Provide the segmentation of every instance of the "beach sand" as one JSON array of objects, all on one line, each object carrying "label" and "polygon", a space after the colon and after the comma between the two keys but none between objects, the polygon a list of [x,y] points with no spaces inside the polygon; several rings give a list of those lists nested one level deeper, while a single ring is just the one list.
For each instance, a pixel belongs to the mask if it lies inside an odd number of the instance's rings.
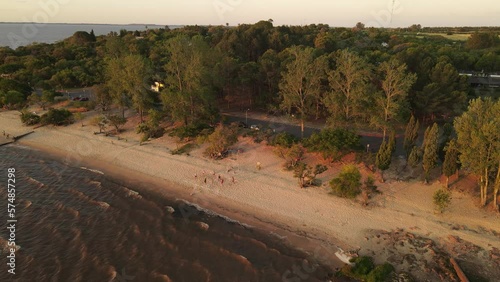
[{"label": "beach sand", "polygon": [[[243,137],[235,147],[240,152],[220,161],[208,160],[202,156],[203,147],[194,150],[188,155],[173,155],[169,152],[178,146],[174,140],[168,136],[140,145],[132,131],[123,134],[121,139],[94,134],[98,129],[94,126],[75,124],[65,127],[40,127],[17,143],[54,154],[72,166],[82,166],[99,170],[113,177],[124,179],[171,198],[183,199],[199,206],[283,238],[288,243],[317,257],[334,267],[343,265],[333,255],[338,247],[347,250],[356,250],[361,255],[373,255],[376,263],[383,263],[391,257],[391,253],[398,253],[401,258],[408,253],[415,251],[411,244],[400,246],[401,241],[409,238],[389,236],[392,232],[431,239],[440,248],[445,248],[452,238],[456,238],[485,250],[477,262],[494,267],[498,262],[494,260],[495,248],[500,248],[500,222],[498,214],[487,212],[477,206],[476,199],[466,194],[454,192],[451,206],[445,214],[437,215],[433,212],[432,193],[442,186],[438,182],[425,186],[419,181],[377,183],[382,194],[376,196],[369,207],[365,208],[354,201],[331,196],[326,184],[339,171],[339,166],[331,168],[319,178],[325,183],[322,187],[300,189],[291,172],[282,171],[282,162],[268,146],[256,143]],[[33,130],[20,124],[18,111],[0,112],[0,130],[16,135]],[[417,268],[409,271],[414,277],[428,279],[437,276],[430,270],[426,271]],[[396,270],[408,270],[406,263],[392,258]],[[487,276],[500,275],[498,264]],[[431,261],[436,258],[424,256],[416,259]],[[256,169],[256,162],[261,163],[261,170]],[[376,242],[385,236],[392,239]],[[225,180],[222,185],[219,177]]]}]

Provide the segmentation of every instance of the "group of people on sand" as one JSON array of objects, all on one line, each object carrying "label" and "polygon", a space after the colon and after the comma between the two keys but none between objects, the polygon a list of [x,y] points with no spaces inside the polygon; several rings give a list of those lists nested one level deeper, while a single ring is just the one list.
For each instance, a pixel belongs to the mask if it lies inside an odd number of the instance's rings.
[{"label": "group of people on sand", "polygon": [[[223,186],[223,185],[229,181],[232,185],[236,183],[235,177],[221,174],[218,174],[214,171],[208,172],[204,170],[201,173],[200,178],[197,172],[193,175],[195,180],[198,184],[200,181],[204,184],[207,185],[209,181],[211,185],[215,184],[215,181],[217,181],[219,185]],[[227,169],[227,173],[233,172],[235,175],[235,172],[232,167],[231,167]]]}]

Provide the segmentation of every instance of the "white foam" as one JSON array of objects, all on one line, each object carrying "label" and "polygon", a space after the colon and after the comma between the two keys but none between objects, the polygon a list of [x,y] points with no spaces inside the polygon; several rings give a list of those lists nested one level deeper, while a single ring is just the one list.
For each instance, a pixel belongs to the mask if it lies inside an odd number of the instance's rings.
[{"label": "white foam", "polygon": [[180,201],[185,203],[186,204],[195,208],[199,211],[212,216],[218,217],[223,219],[227,222],[237,224],[244,227],[249,228],[253,228],[253,226],[241,222],[230,218],[224,215],[220,214],[208,209],[200,207],[200,206],[194,203],[187,201],[183,199],[176,198],[176,201]]},{"label": "white foam", "polygon": [[99,174],[104,175],[104,174],[103,172],[98,170],[92,169],[85,167],[79,167],[82,169],[86,170]]}]

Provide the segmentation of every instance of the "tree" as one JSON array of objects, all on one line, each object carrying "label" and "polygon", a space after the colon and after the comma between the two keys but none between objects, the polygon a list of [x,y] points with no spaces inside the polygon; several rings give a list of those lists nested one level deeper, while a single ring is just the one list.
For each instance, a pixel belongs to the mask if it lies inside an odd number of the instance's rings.
[{"label": "tree", "polygon": [[433,198],[433,202],[439,212],[439,213],[443,213],[444,211],[449,205],[451,201],[451,193],[448,191],[443,189],[439,189],[434,193]]},{"label": "tree", "polygon": [[112,101],[113,97],[111,96],[110,91],[107,87],[106,85],[96,85],[98,86],[94,86],[92,93],[94,94],[94,100],[96,103],[96,105],[102,113],[108,110],[112,103]]},{"label": "tree", "polygon": [[121,128],[127,121],[127,119],[121,116],[115,115],[110,115],[106,118],[108,118],[110,124],[115,127],[116,133],[119,133]]},{"label": "tree", "polygon": [[476,30],[476,32],[472,34],[469,38],[466,43],[467,48],[472,49],[483,49],[492,47],[500,43],[500,40],[497,33],[491,32],[487,32],[489,33],[481,32],[477,32]]},{"label": "tree", "polygon": [[28,103],[31,105],[37,105],[43,109],[44,110],[46,109],[47,105],[53,102],[54,102],[55,96],[56,93],[52,91],[47,90],[43,90],[41,96],[40,96],[35,92],[34,92],[29,96],[27,98]]},{"label": "tree", "polygon": [[180,35],[167,41],[166,48],[168,52],[169,59],[164,68],[167,73],[166,82],[166,87],[162,92],[161,96],[164,108],[173,120],[183,121],[185,125],[195,123],[202,119],[211,120],[215,115],[214,99],[208,86],[210,49],[203,39],[199,35],[192,38]]},{"label": "tree", "polygon": [[42,92],[41,99],[41,103],[43,103],[42,107],[45,111],[45,107],[49,104],[53,103],[55,99],[56,94],[54,91],[44,90]]},{"label": "tree", "polygon": [[298,178],[298,180],[300,188],[304,188],[305,186],[305,180],[310,173],[311,167],[308,167],[306,163],[302,162],[298,162],[294,169],[294,177]]},{"label": "tree", "polygon": [[[99,133],[101,133],[105,132],[106,128],[109,123],[109,121],[107,117],[103,115],[97,115],[91,120],[91,124],[99,127]],[[94,134],[96,134],[95,132]]]},{"label": "tree", "polygon": [[294,172],[294,177],[298,178],[298,180],[300,188],[305,188],[303,187],[315,185],[316,177],[327,170],[327,167],[323,165],[319,164],[317,164],[314,168],[310,166],[309,166],[305,163],[299,161],[295,167]]},{"label": "tree", "polygon": [[143,114],[152,101],[148,90],[150,87],[147,82],[151,70],[148,61],[139,55],[126,55],[128,56],[111,59],[108,63],[106,68],[107,86],[116,102],[119,104],[122,110],[122,117],[125,118],[124,111],[131,101],[133,105],[139,113],[141,122],[143,121]]},{"label": "tree", "polygon": [[402,64],[396,59],[393,58],[388,61],[381,64],[379,70],[382,74],[383,78],[381,82],[381,88],[382,90],[377,97],[376,100],[377,105],[380,109],[379,114],[372,119],[372,123],[383,129],[383,136],[385,140],[387,130],[391,127],[391,122],[397,118],[404,103],[409,90],[416,80],[416,75],[411,73],[407,73],[407,68],[406,64]]},{"label": "tree", "polygon": [[38,105],[44,109],[45,111],[45,105],[42,106],[41,102],[41,98],[40,97],[37,93],[33,92],[32,94],[27,97],[27,101],[29,105]]},{"label": "tree", "polygon": [[208,138],[209,145],[206,149],[204,153],[207,156],[214,159],[221,159],[225,157],[229,147],[236,143],[238,139],[237,127],[226,127],[220,124],[215,130]]},{"label": "tree", "polygon": [[323,129],[320,133],[315,133],[308,138],[304,140],[304,144],[310,151],[322,153],[323,158],[335,161],[339,160],[342,157],[350,152],[362,149],[362,146],[360,142],[360,136],[350,130],[344,129]]},{"label": "tree", "polygon": [[141,139],[142,141],[141,142],[147,141],[150,138],[158,138],[162,136],[163,136],[165,129],[159,125],[163,117],[163,115],[161,112],[154,109],[150,109],[148,112],[148,120],[139,124],[136,129],[137,133],[142,133],[143,135]]},{"label": "tree", "polygon": [[396,149],[396,138],[395,131],[391,131],[391,132],[388,143],[387,142],[388,149],[391,153],[391,156],[395,153]]},{"label": "tree", "polygon": [[467,77],[458,75],[460,74],[453,65],[446,60],[442,60],[437,63],[428,74],[429,80],[420,92],[412,99],[412,103],[415,109],[421,116],[428,117],[433,119],[437,116],[453,116],[458,113],[461,113],[466,104],[468,86]]},{"label": "tree", "polygon": [[386,170],[390,167],[392,157],[392,153],[391,148],[388,143],[384,140],[383,140],[381,145],[377,153],[376,158],[376,165],[382,172]]},{"label": "tree", "polygon": [[339,176],[331,180],[330,184],[332,191],[332,193],[340,197],[349,198],[353,198],[357,196],[357,195],[361,193],[361,174],[356,166],[352,165],[347,165],[342,168],[342,171]]},{"label": "tree", "polygon": [[415,119],[416,118],[412,115],[406,127],[404,139],[404,148],[406,152],[406,155],[408,158],[412,150],[416,143],[415,143],[418,136],[419,125],[419,121]]},{"label": "tree", "polygon": [[285,169],[294,169],[297,165],[302,159],[305,152],[305,151],[301,144],[293,143],[290,147],[286,146],[278,146],[274,149],[277,155],[285,160],[285,164],[284,165]]},{"label": "tree", "polygon": [[442,170],[443,174],[447,177],[446,182],[446,188],[450,187],[449,186],[449,177],[456,173],[459,167],[459,153],[457,148],[457,144],[455,139],[451,139],[453,140],[450,140],[445,148],[445,152],[446,152]]},{"label": "tree", "polygon": [[424,136],[423,153],[422,168],[423,166],[425,182],[428,182],[430,170],[431,170],[437,166],[438,159],[439,133],[438,125],[435,122],[432,127],[428,127],[426,131]]},{"label": "tree", "polygon": [[305,120],[311,109],[311,105],[314,103],[314,99],[318,94],[321,89],[321,79],[324,75],[324,70],[315,67],[314,49],[309,47],[301,47],[295,46],[288,49],[288,51],[292,57],[290,61],[286,66],[286,70],[282,72],[282,78],[279,85],[279,92],[282,99],[281,107],[291,112],[292,108],[297,110],[300,117],[301,135],[303,138]]},{"label": "tree", "polygon": [[14,108],[19,107],[23,104],[25,99],[23,94],[19,92],[14,90],[10,90],[5,93],[0,92],[0,107],[4,106],[8,108]]},{"label": "tree", "polygon": [[497,170],[493,194],[493,202],[494,208],[498,210],[497,202],[498,186],[500,179],[498,171],[500,164],[500,101],[495,101],[490,98],[483,99],[480,98],[470,101],[468,110],[459,117],[455,119],[454,125],[457,136],[457,144],[460,155],[460,160],[462,167],[472,172],[480,177],[480,189],[481,205],[485,206],[487,202],[489,184],[490,172]]},{"label": "tree", "polygon": [[67,125],[68,125],[74,122],[74,118],[72,113],[66,109],[49,109],[49,111],[41,116],[40,120],[43,125],[46,125],[50,124],[58,126]]},{"label": "tree", "polygon": [[355,25],[355,29],[358,30],[363,30],[365,28],[365,24],[361,22],[359,22]]},{"label": "tree", "polygon": [[414,168],[415,167],[417,167],[421,160],[421,157],[422,153],[419,147],[415,146],[413,146],[409,155],[407,164]]},{"label": "tree", "polygon": [[325,104],[336,121],[341,120],[349,122],[351,118],[357,114],[356,111],[360,110],[360,103],[367,91],[367,85],[370,80],[370,68],[366,61],[354,52],[345,49],[335,52],[334,59],[337,67],[329,73],[329,82],[332,92],[324,98]]}]

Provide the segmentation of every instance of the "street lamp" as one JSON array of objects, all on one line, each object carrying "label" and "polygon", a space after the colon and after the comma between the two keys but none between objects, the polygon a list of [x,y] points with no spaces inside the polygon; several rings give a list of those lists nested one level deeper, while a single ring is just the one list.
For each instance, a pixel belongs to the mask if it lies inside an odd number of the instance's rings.
[{"label": "street lamp", "polygon": [[248,126],[248,111],[251,109],[247,109],[246,112],[246,123]]}]

